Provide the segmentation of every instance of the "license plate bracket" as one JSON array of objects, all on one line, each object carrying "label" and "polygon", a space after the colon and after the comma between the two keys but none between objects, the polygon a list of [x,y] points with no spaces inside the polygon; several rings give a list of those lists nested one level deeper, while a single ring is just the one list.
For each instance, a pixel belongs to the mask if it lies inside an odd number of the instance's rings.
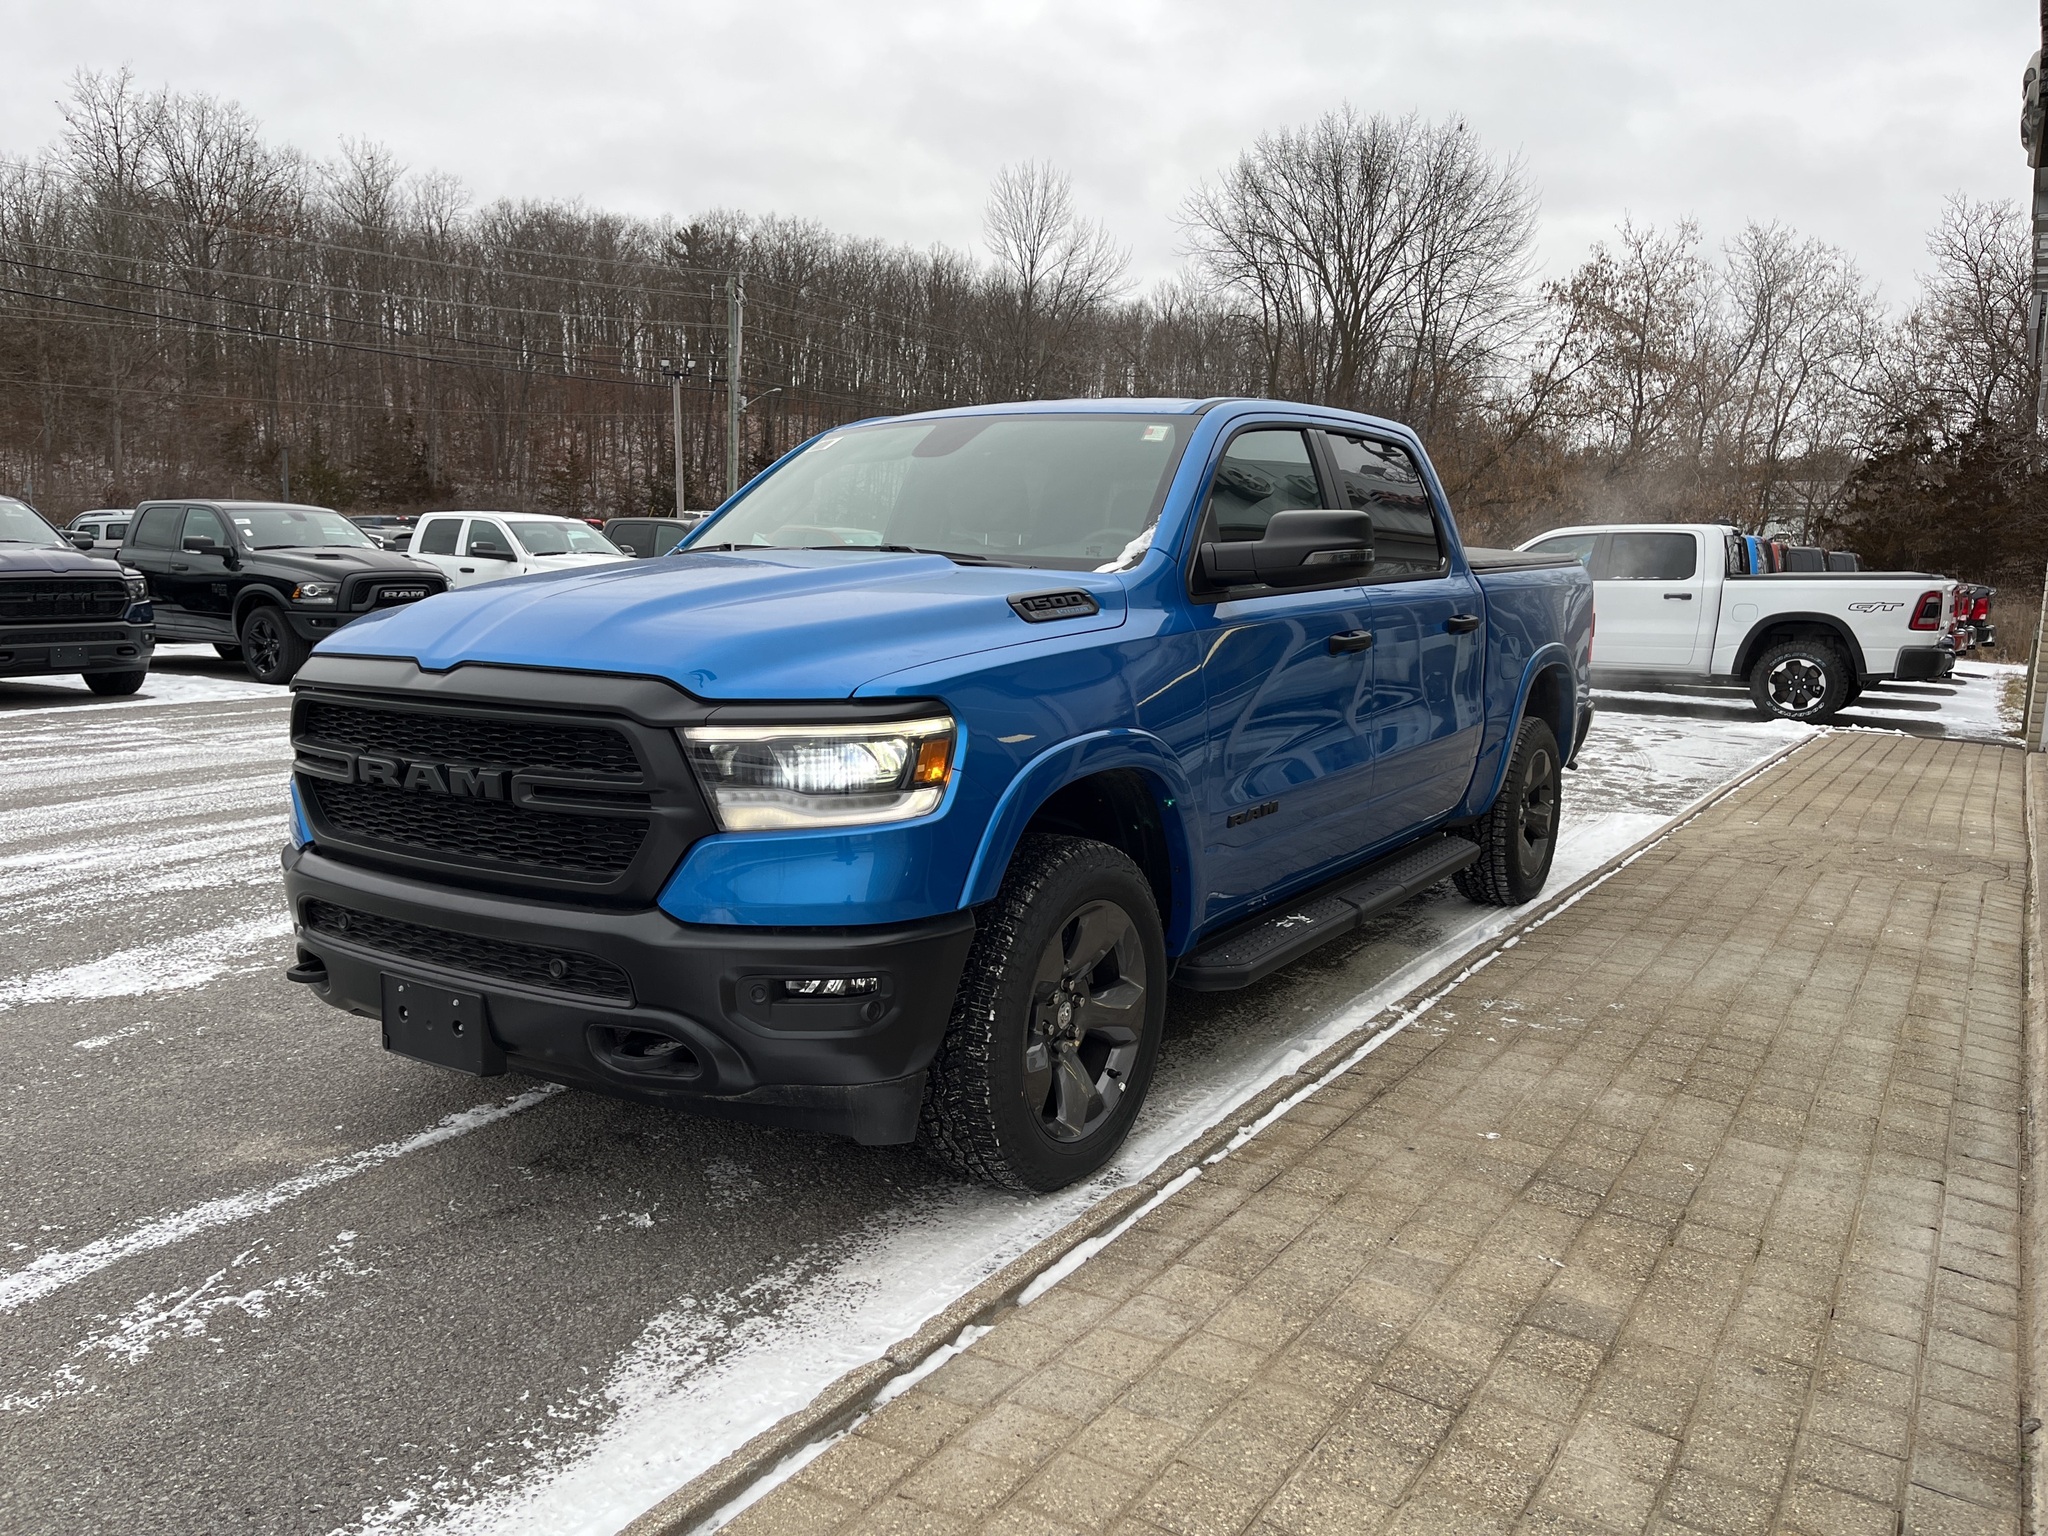
[{"label": "license plate bracket", "polygon": [[51,649],[49,663],[53,670],[63,670],[86,667],[89,659],[87,646],[58,646]]},{"label": "license plate bracket", "polygon": [[381,975],[383,1045],[389,1051],[477,1076],[502,1075],[506,1070],[504,1051],[490,1031],[484,996],[417,979],[385,973]]}]

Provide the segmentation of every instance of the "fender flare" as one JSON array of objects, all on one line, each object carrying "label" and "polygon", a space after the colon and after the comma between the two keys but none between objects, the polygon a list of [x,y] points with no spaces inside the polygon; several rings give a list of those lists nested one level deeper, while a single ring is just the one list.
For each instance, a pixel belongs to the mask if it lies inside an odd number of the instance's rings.
[{"label": "fender flare", "polygon": [[1790,612],[1767,615],[1753,624],[1737,648],[1733,668],[1733,676],[1745,677],[1763,643],[1762,637],[1769,629],[1783,625],[1810,625],[1831,631],[1844,645],[1848,659],[1858,676],[1868,675],[1867,660],[1861,643],[1845,622],[1835,615],[1813,612]]},{"label": "fender flare", "polygon": [[1572,738],[1577,726],[1582,701],[1567,648],[1560,642],[1552,641],[1537,649],[1526,662],[1519,683],[1506,734],[1501,744],[1498,764],[1478,804],[1482,813],[1491,806],[1499,794],[1512,758],[1514,739],[1527,712],[1529,698],[1540,675],[1553,669],[1563,672],[1568,685],[1569,697],[1560,748],[1561,761],[1570,762],[1577,744]]},{"label": "fender flare", "polygon": [[252,584],[236,596],[230,613],[230,624],[235,634],[239,637],[241,626],[249,613],[256,605],[267,603],[283,613],[289,613],[285,602],[275,591],[266,585]]},{"label": "fender flare", "polygon": [[1158,808],[1171,862],[1175,912],[1168,915],[1168,943],[1171,951],[1176,926],[1185,927],[1191,918],[1195,844],[1190,840],[1188,821],[1199,801],[1178,759],[1162,739],[1141,730],[1117,728],[1082,735],[1046,749],[1023,766],[1005,789],[990,816],[964,882],[959,907],[970,907],[994,898],[1026,825],[1046,801],[1069,784],[1113,769],[1135,770],[1153,779],[1164,789]]}]

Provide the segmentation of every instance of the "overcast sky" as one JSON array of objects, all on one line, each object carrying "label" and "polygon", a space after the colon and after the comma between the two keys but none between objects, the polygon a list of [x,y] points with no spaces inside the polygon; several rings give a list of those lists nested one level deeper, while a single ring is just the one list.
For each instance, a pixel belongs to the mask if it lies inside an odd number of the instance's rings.
[{"label": "overcast sky", "polygon": [[0,78],[0,154],[29,154],[59,132],[58,101],[75,69],[133,67],[141,83],[216,93],[243,103],[275,137],[326,157],[346,135],[382,141],[407,167],[456,173],[478,197],[547,197],[678,218],[718,206],[815,218],[840,231],[918,244],[977,245],[987,181],[1005,162],[1046,158],[1072,171],[1083,210],[1106,220],[1148,280],[1180,264],[1175,211],[1189,189],[1263,131],[1304,122],[1347,99],[1363,110],[1464,116],[1491,149],[1523,156],[1543,195],[1540,259],[1559,273],[1626,213],[1657,222],[1693,214],[1716,242],[1752,218],[1781,221],[1850,249],[1895,304],[1908,300],[1927,229],[1947,193],[2020,199],[2028,183],[2016,136],[2019,75],[2038,37],[2032,0],[1432,0],[1175,0],[946,0],[942,3],[460,0],[295,4],[226,0],[0,0],[7,69]]}]

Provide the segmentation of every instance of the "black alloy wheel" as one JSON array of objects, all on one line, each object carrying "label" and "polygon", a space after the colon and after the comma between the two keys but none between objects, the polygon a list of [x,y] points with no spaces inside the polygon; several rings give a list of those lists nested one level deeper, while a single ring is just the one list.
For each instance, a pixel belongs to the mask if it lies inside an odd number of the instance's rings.
[{"label": "black alloy wheel", "polygon": [[1752,666],[1749,682],[1753,703],[1764,716],[1804,722],[1825,722],[1850,699],[1849,669],[1838,650],[1824,641],[1800,639],[1782,642],[1767,649]]},{"label": "black alloy wheel", "polygon": [[1106,844],[1072,836],[1032,835],[1020,842],[996,899],[978,910],[978,928],[959,985],[951,1020],[929,1069],[918,1140],[934,1158],[961,1175],[1008,1188],[1042,1192],[1064,1187],[1097,1171],[1121,1145],[1144,1101],[1164,1024],[1167,967],[1163,929],[1151,883],[1126,854]]},{"label": "black alloy wheel", "polygon": [[1560,754],[1554,730],[1541,719],[1529,718],[1520,723],[1504,783],[1487,813],[1463,833],[1479,844],[1479,858],[1454,876],[1459,891],[1470,899],[1487,905],[1516,906],[1534,899],[1546,883],[1555,854],[1561,815]]},{"label": "black alloy wheel", "polygon": [[1099,1133],[1116,1110],[1132,1074],[1144,1032],[1149,976],[1143,944],[1131,916],[1112,901],[1095,901],[1079,909],[1045,944],[1033,983],[1031,1018],[1023,1049],[1023,1097],[1044,1133],[1055,1141],[1073,1143]]},{"label": "black alloy wheel", "polygon": [[290,683],[311,649],[293,630],[282,612],[269,604],[259,604],[246,613],[240,630],[242,658],[245,668],[254,679],[262,683],[280,685]]}]

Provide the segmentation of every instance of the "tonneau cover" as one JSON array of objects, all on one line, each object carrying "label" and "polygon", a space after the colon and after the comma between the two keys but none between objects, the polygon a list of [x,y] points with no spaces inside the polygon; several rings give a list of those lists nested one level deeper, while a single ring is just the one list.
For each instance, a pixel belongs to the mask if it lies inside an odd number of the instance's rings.
[{"label": "tonneau cover", "polygon": [[1581,563],[1577,556],[1566,554],[1550,554],[1468,546],[1465,553],[1470,567],[1476,575],[1494,571],[1566,567]]}]

